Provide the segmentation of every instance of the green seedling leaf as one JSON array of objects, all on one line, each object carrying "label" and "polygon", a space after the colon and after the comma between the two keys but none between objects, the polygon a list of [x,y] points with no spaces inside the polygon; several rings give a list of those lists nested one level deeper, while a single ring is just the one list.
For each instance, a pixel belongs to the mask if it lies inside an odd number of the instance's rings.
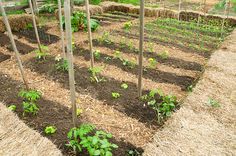
[{"label": "green seedling leaf", "polygon": [[44,130],[45,133],[48,134],[54,134],[57,130],[58,129],[54,126],[47,126]]},{"label": "green seedling leaf", "polygon": [[13,105],[8,106],[8,109],[12,111],[16,111],[16,105],[13,104]]},{"label": "green seedling leaf", "polygon": [[122,85],[121,83],[121,88],[126,89],[128,89],[128,84],[124,83]]}]

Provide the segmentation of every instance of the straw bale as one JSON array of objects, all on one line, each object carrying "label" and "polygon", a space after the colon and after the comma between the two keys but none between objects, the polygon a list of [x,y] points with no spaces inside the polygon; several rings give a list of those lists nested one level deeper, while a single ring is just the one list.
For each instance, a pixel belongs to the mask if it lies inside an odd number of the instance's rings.
[{"label": "straw bale", "polygon": [[62,156],[62,154],[53,143],[46,138],[41,136],[39,133],[34,130],[31,129],[27,126],[21,121],[19,119],[14,113],[7,109],[5,105],[2,103],[0,103],[0,154],[1,156],[6,155],[10,155],[23,156],[21,155],[36,156],[38,155],[43,156]]}]

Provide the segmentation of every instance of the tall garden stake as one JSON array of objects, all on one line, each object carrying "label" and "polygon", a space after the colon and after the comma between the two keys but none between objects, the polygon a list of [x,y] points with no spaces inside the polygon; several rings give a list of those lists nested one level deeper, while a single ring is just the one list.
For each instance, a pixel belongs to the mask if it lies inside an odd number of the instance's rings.
[{"label": "tall garden stake", "polygon": [[29,3],[32,16],[33,22],[33,24],[34,28],[37,41],[39,51],[42,52],[41,47],[40,39],[39,38],[37,26],[34,12],[32,4],[32,0],[29,0]]},{"label": "tall garden stake", "polygon": [[179,0],[178,13],[178,20],[180,20],[180,16],[181,8],[181,2],[182,4],[181,0]]},{"label": "tall garden stake", "polygon": [[61,0],[58,0],[58,7],[59,13],[58,11],[59,16],[60,28],[61,37],[62,51],[63,57],[65,60],[66,56],[65,50],[64,35],[63,27],[62,18],[61,3]]},{"label": "tall garden stake", "polygon": [[228,0],[226,0],[224,11],[224,15],[222,20],[221,33],[221,38],[223,35],[224,28],[225,20],[227,18],[226,15],[228,7]]},{"label": "tall garden stake", "polygon": [[68,33],[65,35],[67,35],[66,40],[67,38],[67,47],[68,51],[67,52],[69,67],[69,78],[70,92],[72,108],[72,119],[74,127],[76,127],[76,103],[75,86],[74,69],[73,60],[72,43],[72,36],[71,21],[70,14],[71,16],[70,9],[70,0],[66,0],[64,4],[65,4],[64,8],[65,18],[66,28]]},{"label": "tall garden stake", "polygon": [[202,9],[202,4],[201,0],[200,1],[200,6],[199,4],[200,12],[198,12],[198,19],[197,24],[199,27],[200,20],[201,15],[200,17],[200,15],[202,10],[201,7]]},{"label": "tall garden stake", "polygon": [[139,49],[139,70],[138,85],[138,96],[141,97],[142,95],[142,84],[143,68],[143,50],[144,34],[144,0],[140,0],[140,34]]},{"label": "tall garden stake", "polygon": [[0,0],[0,10],[1,10],[4,22],[5,25],[8,33],[8,35],[10,39],[13,49],[14,50],[17,61],[20,71],[21,76],[27,90],[29,90],[29,88],[27,80],[24,74],[24,72],[22,62],[20,58],[20,55],[17,49],[14,38],[13,37],[9,22],[8,21],[5,11],[5,9],[3,7],[2,0]]},{"label": "tall garden stake", "polygon": [[86,11],[87,17],[87,24],[88,34],[89,42],[90,54],[91,68],[95,67],[94,66],[94,60],[93,51],[92,36],[90,22],[90,15],[89,4],[89,0],[85,0]]}]

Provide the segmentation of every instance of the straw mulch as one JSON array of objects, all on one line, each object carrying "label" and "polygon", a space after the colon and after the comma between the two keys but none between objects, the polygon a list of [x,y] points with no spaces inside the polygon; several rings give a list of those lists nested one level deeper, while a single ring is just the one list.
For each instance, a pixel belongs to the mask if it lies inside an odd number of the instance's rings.
[{"label": "straw mulch", "polygon": [[46,138],[41,136],[39,133],[33,130],[26,126],[23,122],[19,120],[17,116],[9,110],[6,107],[3,103],[0,103],[0,154],[1,156],[12,155],[17,155],[21,156],[26,155],[34,156],[38,155],[43,156],[59,156],[63,155],[61,153],[53,143]]},{"label": "straw mulch", "polygon": [[[156,133],[152,143],[150,143],[146,146],[144,156],[165,155],[209,155],[235,155],[236,151],[236,78],[236,29],[222,46],[221,49],[217,50],[212,56],[207,65],[206,70],[202,78],[194,89],[193,93],[190,94],[184,102],[180,110],[175,113],[162,130]],[[219,101],[220,107],[216,108],[208,105],[209,98]]]},{"label": "straw mulch", "polygon": [[[26,29],[28,24],[30,24],[31,23],[32,25],[32,16],[26,14],[22,14],[20,15],[12,15],[8,16],[8,20],[12,30],[14,31],[18,31],[24,29]],[[3,20],[3,17],[0,17],[0,32],[5,32],[6,28],[5,30],[5,27]]]}]

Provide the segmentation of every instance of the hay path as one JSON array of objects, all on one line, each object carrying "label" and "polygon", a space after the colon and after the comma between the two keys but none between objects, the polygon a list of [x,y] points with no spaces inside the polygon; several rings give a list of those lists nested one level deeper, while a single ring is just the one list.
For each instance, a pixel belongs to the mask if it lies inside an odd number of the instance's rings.
[{"label": "hay path", "polygon": [[[177,155],[235,155],[236,151],[236,31],[234,31],[223,44],[221,48],[214,53],[209,61],[204,74],[192,93],[188,96],[180,110],[176,113],[175,113],[162,130],[157,132],[152,143],[146,145],[144,156],[148,156],[163,155],[161,156],[170,155],[174,156]],[[219,108],[214,108],[207,105],[208,98],[213,98],[221,103]]]}]

